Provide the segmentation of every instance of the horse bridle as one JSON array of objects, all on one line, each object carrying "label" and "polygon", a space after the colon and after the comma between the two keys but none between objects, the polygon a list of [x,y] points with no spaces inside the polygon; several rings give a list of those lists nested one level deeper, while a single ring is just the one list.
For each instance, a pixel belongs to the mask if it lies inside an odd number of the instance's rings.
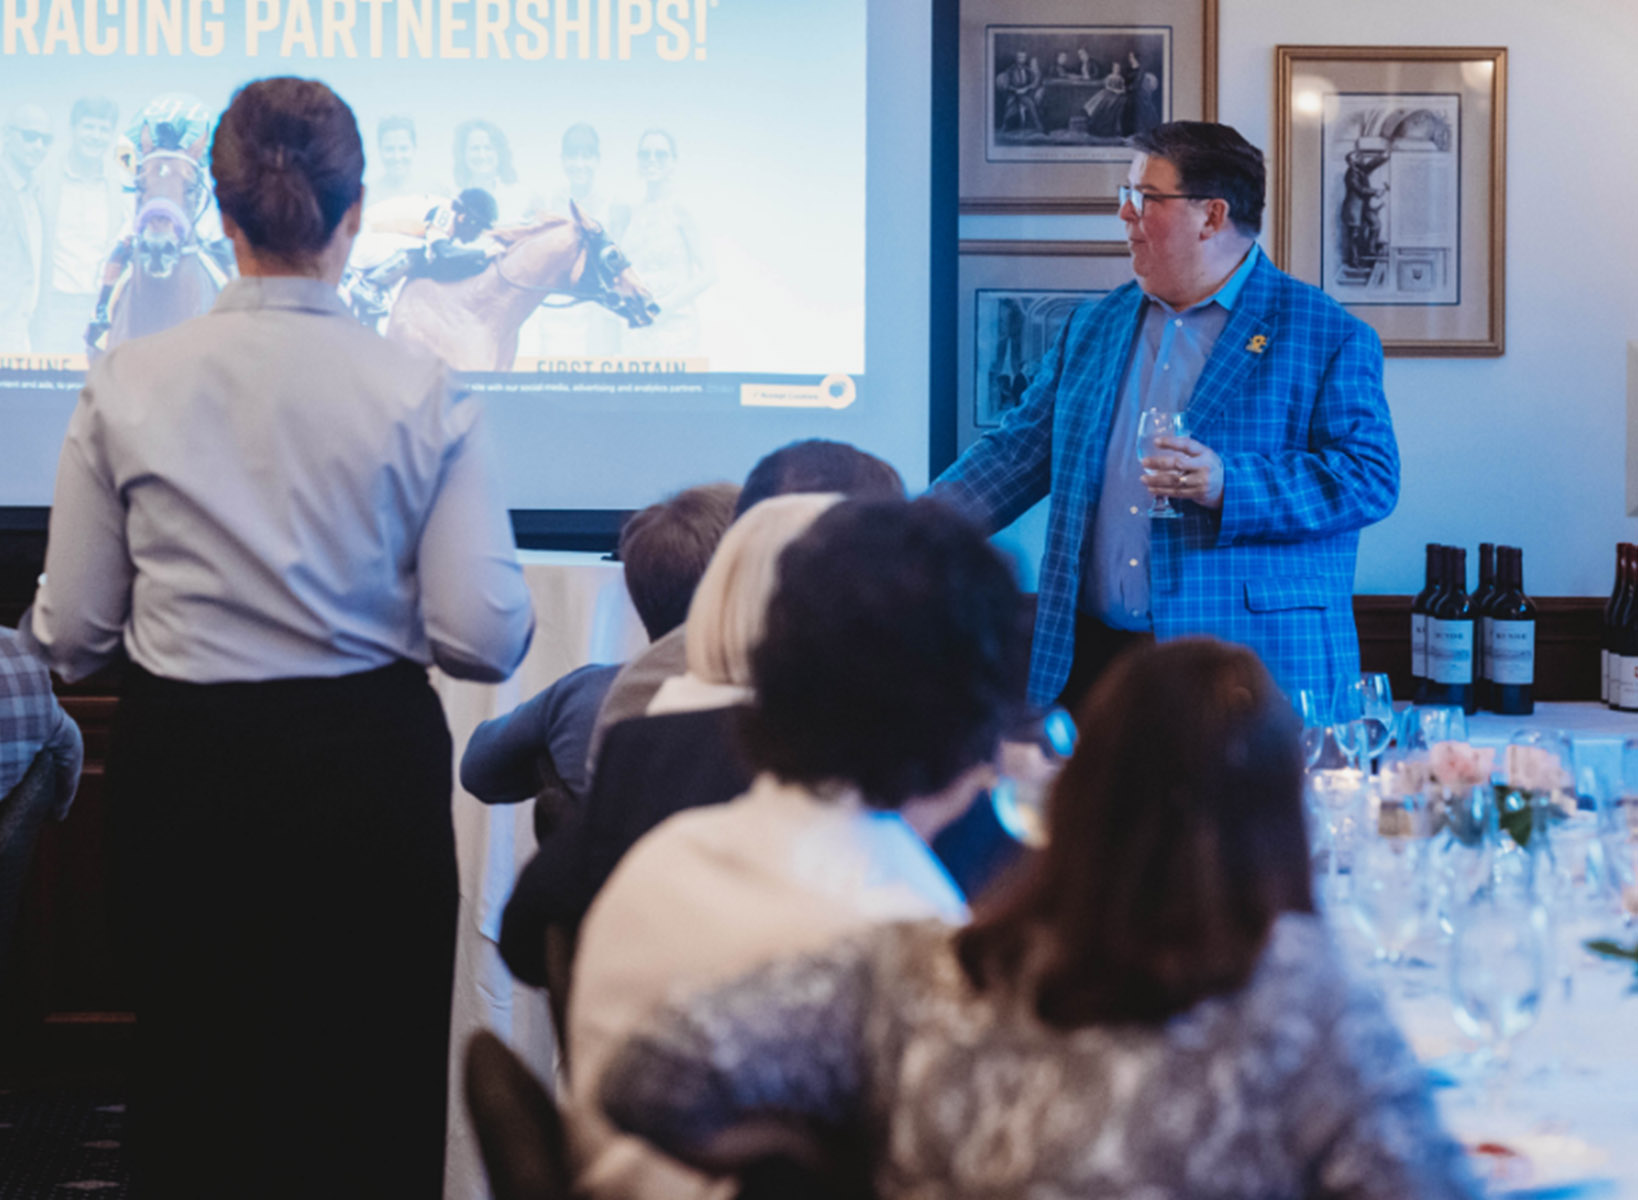
[{"label": "horse bridle", "polygon": [[152,150],[142,157],[137,164],[131,190],[139,195],[143,192],[141,181],[143,168],[151,161],[158,159],[173,159],[185,162],[196,171],[195,182],[191,189],[197,194],[197,202],[191,215],[173,201],[163,198],[147,199],[140,205],[133,219],[133,228],[139,231],[153,212],[157,211],[174,219],[180,228],[191,232],[209,205],[209,189],[203,186],[201,164],[191,155],[183,151],[167,150]]},{"label": "horse bridle", "polygon": [[[524,284],[507,276],[504,265],[505,254],[496,259],[497,274],[504,283],[519,290],[541,293],[540,307],[565,308],[585,302],[601,302],[603,297],[618,294],[615,285],[618,278],[631,264],[603,230],[594,233],[582,228],[581,253],[576,265],[581,277],[566,288]],[[562,302],[553,303],[552,297],[563,297]]]}]

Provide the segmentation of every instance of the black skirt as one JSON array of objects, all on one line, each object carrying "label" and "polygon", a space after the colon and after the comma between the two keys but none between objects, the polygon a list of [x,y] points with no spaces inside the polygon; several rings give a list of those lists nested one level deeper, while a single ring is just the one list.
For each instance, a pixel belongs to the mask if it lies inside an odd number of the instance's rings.
[{"label": "black skirt", "polygon": [[457,885],[451,806],[451,743],[441,708],[422,667],[403,662],[350,677],[207,685],[178,683],[130,666],[109,753],[109,791],[114,839],[116,920],[134,984],[137,1040],[128,1140],[140,1196],[166,1200],[211,1197],[441,1196]]}]

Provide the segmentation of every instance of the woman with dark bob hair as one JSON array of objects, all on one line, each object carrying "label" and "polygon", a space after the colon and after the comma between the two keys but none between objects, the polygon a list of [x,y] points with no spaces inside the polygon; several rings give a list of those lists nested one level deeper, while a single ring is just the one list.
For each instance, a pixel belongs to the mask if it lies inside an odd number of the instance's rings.
[{"label": "woman with dark bob hair", "polygon": [[1048,848],[1020,879],[960,933],[928,923],[891,925],[670,1006],[624,1048],[605,1074],[602,1096],[615,1123],[708,1170],[731,1170],[771,1150],[805,1151],[834,1139],[861,1146],[878,1197],[1222,1196],[1476,1197],[1461,1148],[1441,1130],[1420,1070],[1373,992],[1349,979],[1310,902],[1296,722],[1288,703],[1251,651],[1208,640],[1183,640],[1129,653],[1101,680],[1079,714],[1082,740],[1050,798]]},{"label": "woman with dark bob hair", "polygon": [[[837,502],[779,555],[775,588],[750,657],[753,696],[747,708],[746,754],[757,774],[747,793],[727,803],[685,812],[659,825],[627,853],[588,912],[581,937],[569,1017],[580,1191],[589,1196],[676,1200],[711,1194],[710,1182],[613,1133],[596,1108],[598,1080],[612,1053],[668,995],[724,981],[780,954],[819,949],[845,934],[895,919],[956,923],[968,916],[963,898],[926,843],[989,783],[1000,734],[1023,695],[1026,646],[1019,595],[1006,566],[973,526],[936,502]],[[763,502],[740,519],[749,522],[766,506],[822,499],[788,497]]]},{"label": "woman with dark bob hair", "polygon": [[24,625],[51,666],[71,681],[127,655],[108,763],[116,894],[133,978],[137,1040],[130,1145],[141,1194],[154,1197],[439,1196],[457,893],[451,810],[451,742],[427,664],[464,678],[503,680],[526,652],[533,621],[474,401],[455,391],[439,362],[388,343],[353,319],[335,291],[361,218],[363,149],[352,111],[322,83],[277,77],[241,88],[215,128],[211,159],[218,203],[240,270],[205,316],[114,349],[91,369],[59,463],[45,580]]}]

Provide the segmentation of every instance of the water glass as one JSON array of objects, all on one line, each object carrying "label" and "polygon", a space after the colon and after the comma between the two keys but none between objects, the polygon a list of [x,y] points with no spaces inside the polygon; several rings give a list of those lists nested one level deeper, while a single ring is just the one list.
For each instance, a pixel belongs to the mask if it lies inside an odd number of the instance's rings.
[{"label": "water glass", "polygon": [[1352,861],[1351,910],[1356,925],[1374,946],[1377,958],[1395,966],[1404,962],[1407,950],[1423,930],[1430,905],[1431,890],[1432,842],[1427,812],[1417,797],[1381,798],[1374,820],[1367,819],[1355,846]]},{"label": "water glass", "polygon": [[[1183,438],[1188,436],[1188,427],[1185,414],[1157,408],[1149,408],[1140,413],[1137,430],[1137,452],[1140,460],[1167,453],[1155,443],[1158,437]],[[1173,507],[1166,496],[1154,496],[1146,516],[1156,519],[1176,519],[1182,516],[1181,511]],[[1143,472],[1146,476],[1157,473],[1144,467]]]},{"label": "water glass", "polygon": [[1333,708],[1333,722],[1350,727],[1350,743],[1356,747],[1361,761],[1368,761],[1373,769],[1393,738],[1395,717],[1391,687],[1386,674],[1372,673],[1344,681],[1339,685]]},{"label": "water glass", "polygon": [[1451,992],[1456,1022],[1464,1032],[1485,1044],[1488,1062],[1500,1067],[1507,1062],[1513,1041],[1536,1022],[1549,972],[1549,923],[1544,908],[1526,893],[1491,887],[1457,909],[1450,954]]},{"label": "water glass", "polygon": [[1410,707],[1402,714],[1399,731],[1400,745],[1408,752],[1426,752],[1435,744],[1448,741],[1465,742],[1467,738],[1466,714],[1460,706],[1424,706]]}]

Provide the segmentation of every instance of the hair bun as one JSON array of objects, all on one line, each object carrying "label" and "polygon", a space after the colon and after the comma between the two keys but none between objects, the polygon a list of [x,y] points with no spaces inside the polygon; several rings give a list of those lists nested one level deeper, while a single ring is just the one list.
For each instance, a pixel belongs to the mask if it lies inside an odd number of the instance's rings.
[{"label": "hair bun", "polygon": [[259,164],[264,171],[283,171],[294,168],[306,172],[309,166],[309,157],[304,149],[285,145],[273,145],[259,148],[257,155]]}]

